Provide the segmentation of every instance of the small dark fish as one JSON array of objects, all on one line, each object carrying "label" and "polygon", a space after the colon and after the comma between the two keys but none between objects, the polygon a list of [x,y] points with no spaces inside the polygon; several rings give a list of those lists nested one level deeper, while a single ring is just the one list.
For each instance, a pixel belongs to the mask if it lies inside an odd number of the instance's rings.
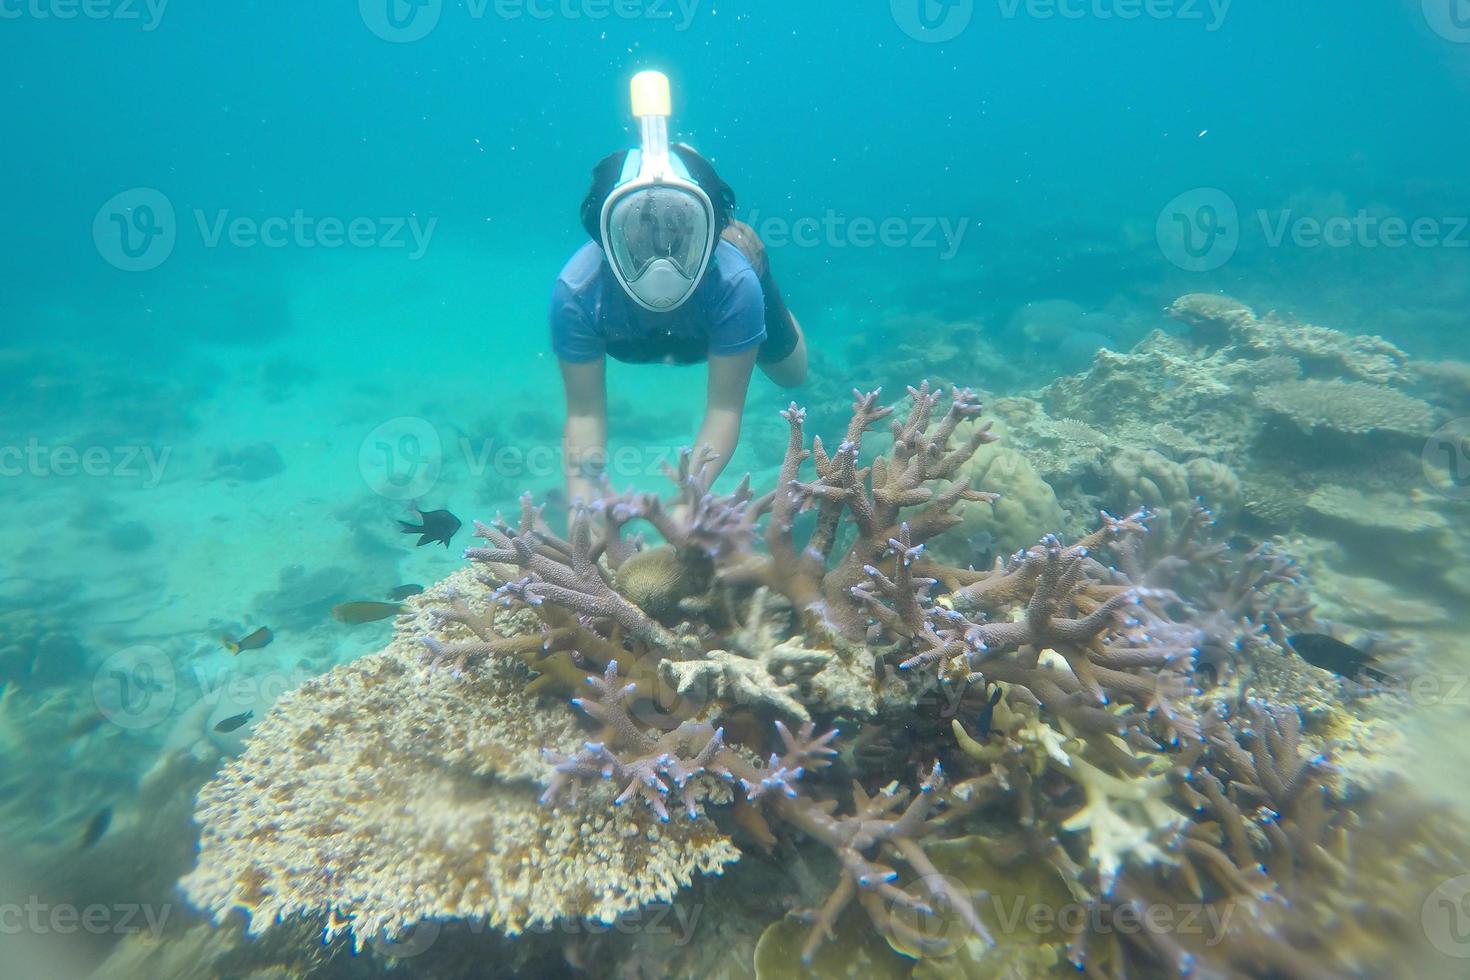
[{"label": "small dark fish", "polygon": [[80,849],[85,850],[97,843],[106,833],[110,825],[112,817],[112,808],[108,806],[99,811],[88,823],[82,835]]},{"label": "small dark fish", "polygon": [[253,711],[246,711],[246,712],[226,718],[217,723],[214,727],[214,732],[226,733],[234,731],[245,725],[253,716]]},{"label": "small dark fish", "polygon": [[1375,680],[1384,681],[1389,679],[1388,675],[1370,663],[1371,654],[1326,634],[1311,633],[1289,636],[1288,642],[1294,651],[1310,664],[1350,679],[1355,679],[1364,674]]},{"label": "small dark fish", "polygon": [[243,651],[256,650],[263,648],[272,642],[274,633],[267,627],[260,627],[237,641],[227,637],[223,638],[223,645],[233,654],[238,654]]},{"label": "small dark fish", "polygon": [[981,709],[976,720],[974,737],[978,740],[990,736],[992,729],[992,724],[995,706],[999,703],[1003,693],[1001,687],[997,685],[986,704]]},{"label": "small dark fish", "polygon": [[390,599],[401,601],[424,592],[424,586],[416,584],[405,584],[392,589],[388,594]]},{"label": "small dark fish", "polygon": [[993,563],[997,540],[994,534],[988,531],[980,531],[967,538],[967,544],[972,560],[973,567],[984,569]]},{"label": "small dark fish", "polygon": [[355,625],[378,621],[395,616],[405,611],[406,607],[397,602],[354,601],[339,604],[333,607],[331,611],[333,618],[343,623]]},{"label": "small dark fish", "polygon": [[416,525],[406,521],[399,521],[403,533],[421,534],[416,546],[421,547],[432,542],[442,542],[447,549],[450,545],[450,541],[462,525],[460,520],[447,510],[438,510],[427,512],[419,511],[420,523]]}]

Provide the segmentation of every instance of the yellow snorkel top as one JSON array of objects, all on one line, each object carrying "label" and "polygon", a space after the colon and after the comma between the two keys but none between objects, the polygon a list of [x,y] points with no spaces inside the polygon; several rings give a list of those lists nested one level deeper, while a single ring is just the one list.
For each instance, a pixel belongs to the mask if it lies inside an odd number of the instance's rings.
[{"label": "yellow snorkel top", "polygon": [[631,101],[633,115],[638,118],[650,116],[669,117],[671,113],[671,86],[668,78],[664,73],[652,70],[640,72],[634,75],[631,82]]}]

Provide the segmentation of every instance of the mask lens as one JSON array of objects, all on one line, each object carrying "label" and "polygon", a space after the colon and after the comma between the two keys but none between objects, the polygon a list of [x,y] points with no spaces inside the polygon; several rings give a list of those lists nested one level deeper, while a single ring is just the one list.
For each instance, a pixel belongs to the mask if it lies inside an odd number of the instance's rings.
[{"label": "mask lens", "polygon": [[609,224],[609,246],[625,278],[630,282],[635,281],[658,259],[670,260],[686,278],[695,278],[709,241],[710,228],[705,208],[695,197],[677,188],[656,186],[640,190],[615,203]]}]

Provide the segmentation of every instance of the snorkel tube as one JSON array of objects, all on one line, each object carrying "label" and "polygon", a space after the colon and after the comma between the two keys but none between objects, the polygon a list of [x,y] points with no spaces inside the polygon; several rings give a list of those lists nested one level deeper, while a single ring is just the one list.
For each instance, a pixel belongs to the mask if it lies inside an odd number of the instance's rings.
[{"label": "snorkel tube", "polygon": [[671,88],[668,77],[659,71],[643,71],[634,75],[630,84],[632,112],[640,123],[643,164],[640,175],[663,176],[667,174],[669,161],[668,118],[672,115]]},{"label": "snorkel tube", "polygon": [[[640,125],[642,149],[629,151],[617,184],[602,206],[600,225],[603,245],[611,271],[627,295],[645,310],[670,313],[690,298],[709,265],[718,237],[716,212],[708,195],[691,176],[683,162],[669,150],[668,123],[672,108],[669,78],[659,71],[643,71],[634,76],[631,83],[631,108]],[[629,245],[634,216],[676,225],[681,248],[651,256]]]}]

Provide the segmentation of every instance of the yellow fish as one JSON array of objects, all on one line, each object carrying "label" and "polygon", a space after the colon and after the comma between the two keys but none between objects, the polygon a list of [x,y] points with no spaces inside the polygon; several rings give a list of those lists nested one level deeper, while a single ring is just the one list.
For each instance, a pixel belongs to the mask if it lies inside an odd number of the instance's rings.
[{"label": "yellow fish", "polygon": [[223,646],[233,654],[237,655],[243,651],[261,649],[273,641],[273,632],[267,627],[261,627],[242,638],[237,640],[226,637],[222,638]]}]

